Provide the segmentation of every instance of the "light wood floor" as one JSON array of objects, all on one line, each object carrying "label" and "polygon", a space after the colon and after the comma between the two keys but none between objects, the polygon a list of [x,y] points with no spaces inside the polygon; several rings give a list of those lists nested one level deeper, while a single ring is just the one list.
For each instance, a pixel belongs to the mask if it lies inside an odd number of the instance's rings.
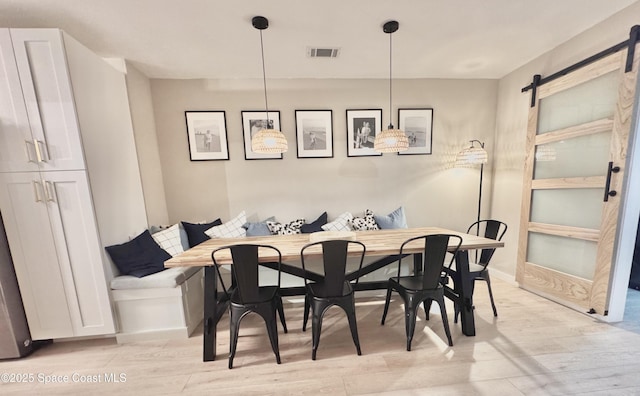
[{"label": "light wood floor", "polygon": [[[276,364],[263,325],[257,317],[251,315],[243,322],[233,371],[227,369],[228,337],[228,314],[218,328],[218,360],[204,364],[201,359],[202,329],[198,329],[189,340],[156,341],[119,345],[112,339],[54,343],[23,359],[0,362],[0,373],[34,373],[36,384],[0,383],[0,394],[148,394],[261,395],[269,394],[312,395],[322,394],[339,395],[370,394],[401,395],[640,395],[640,335],[631,330],[599,322],[590,317],[555,304],[496,279],[494,289],[500,317],[493,319],[484,283],[479,283],[476,292],[476,313],[477,337],[467,337],[461,334],[459,325],[453,324],[453,306],[447,303],[454,344],[452,348],[446,345],[440,314],[432,313],[430,321],[418,320],[412,352],[406,352],[402,306],[396,297],[392,303],[386,325],[379,326],[384,298],[360,297],[356,308],[363,356],[356,356],[344,314],[336,308],[330,309],[325,319],[317,360],[311,361],[311,334],[301,332],[302,304],[296,302],[285,305],[289,334],[280,333],[281,366]],[[70,376],[68,383],[50,384],[37,383],[38,374]],[[101,377],[102,382],[94,384],[73,382],[73,374]],[[126,375],[126,382],[105,383],[105,374]]]}]

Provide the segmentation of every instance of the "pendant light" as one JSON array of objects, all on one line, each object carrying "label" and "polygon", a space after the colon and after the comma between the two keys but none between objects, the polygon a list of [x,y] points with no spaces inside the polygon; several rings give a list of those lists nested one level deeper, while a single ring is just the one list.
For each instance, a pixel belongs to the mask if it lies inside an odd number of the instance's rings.
[{"label": "pendant light", "polygon": [[269,121],[266,78],[263,40],[261,32],[269,27],[268,19],[262,16],[255,16],[252,19],[252,26],[260,31],[260,39],[263,77],[266,118],[267,124],[251,138],[251,147],[253,152],[267,154],[282,153],[288,150],[287,140],[282,132],[276,129],[269,129]]},{"label": "pendant light", "polygon": [[394,129],[392,122],[392,40],[391,38],[393,33],[397,31],[399,27],[399,23],[394,20],[386,22],[383,26],[383,31],[389,35],[389,57],[390,61],[389,74],[389,110],[390,114],[389,119],[390,123],[388,129],[381,131],[381,133],[375,137],[374,146],[375,151],[383,153],[388,153],[406,151],[409,147],[408,139],[405,133],[399,129]]}]

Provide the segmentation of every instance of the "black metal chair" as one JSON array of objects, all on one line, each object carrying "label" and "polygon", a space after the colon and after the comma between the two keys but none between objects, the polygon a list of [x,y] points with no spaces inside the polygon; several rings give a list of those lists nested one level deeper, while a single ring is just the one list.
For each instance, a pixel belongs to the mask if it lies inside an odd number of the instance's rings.
[{"label": "black metal chair", "polygon": [[[487,268],[496,248],[489,248],[480,250],[479,260],[476,251],[475,262],[469,262],[469,276],[475,282],[477,280],[484,280],[487,284],[492,308],[495,317],[497,317],[497,310],[494,301],[489,273]],[[475,231],[476,235],[481,235],[487,238],[500,241],[503,237],[507,229],[507,225],[501,221],[493,220],[483,220],[474,222],[467,230],[467,233],[471,234]],[[454,323],[458,322],[459,306],[455,304]]]},{"label": "black metal chair", "polygon": [[[442,234],[434,234],[410,238],[401,245],[398,266],[398,275],[388,280],[387,294],[381,324],[384,325],[388,310],[392,291],[397,291],[404,301],[406,335],[407,339],[406,348],[410,351],[416,323],[417,312],[422,302],[427,320],[429,319],[429,309],[431,305],[431,301],[435,301],[439,304],[443,323],[449,346],[453,346],[444,299],[443,273],[451,264],[462,242],[462,238],[456,235]],[[421,271],[417,274],[406,276],[401,276],[402,257],[404,256],[409,244],[415,245],[423,239],[424,247],[422,253]],[[448,264],[444,266],[448,251],[453,254]]]},{"label": "black metal chair", "polygon": [[[321,247],[324,275],[324,279],[319,282],[312,282],[305,278],[305,302],[303,326],[302,330],[306,331],[307,323],[310,309],[312,313],[312,360],[316,360],[316,355],[320,339],[323,317],[328,308],[335,305],[343,309],[347,316],[352,336],[358,355],[362,355],[358,336],[355,311],[354,285],[346,278],[347,262],[347,254],[356,255],[359,259],[358,273],[361,270],[366,248],[361,242],[346,240],[328,240],[305,245],[301,250],[301,258],[302,268],[306,272],[306,265],[312,254],[318,254]],[[358,282],[357,276],[353,281],[356,286]]]},{"label": "black metal chair", "polygon": [[[212,259],[222,285],[223,290],[230,300],[230,350],[228,368],[232,368],[237,345],[240,322],[249,313],[254,312],[261,316],[265,322],[272,349],[276,356],[277,364],[281,363],[279,352],[276,318],[276,311],[278,312],[285,334],[287,332],[282,300],[280,293],[281,265],[281,252],[274,246],[249,244],[239,244],[220,247],[212,252]],[[278,257],[277,284],[260,286],[259,263],[259,249],[270,249],[277,252]],[[225,286],[220,275],[218,261],[224,250],[229,251],[232,259],[232,275],[233,285],[228,290]]]}]

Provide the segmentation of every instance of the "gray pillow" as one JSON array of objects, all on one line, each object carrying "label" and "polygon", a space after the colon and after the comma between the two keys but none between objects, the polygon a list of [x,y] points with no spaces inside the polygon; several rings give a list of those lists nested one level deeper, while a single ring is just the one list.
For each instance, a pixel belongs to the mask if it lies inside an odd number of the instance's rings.
[{"label": "gray pillow", "polygon": [[246,236],[268,236],[272,235],[266,223],[268,221],[275,222],[275,217],[271,216],[263,221],[254,223],[250,222],[245,223],[242,227],[246,229]]},{"label": "gray pillow", "polygon": [[380,229],[389,229],[408,228],[404,211],[402,206],[397,209],[386,216],[374,215],[375,220]]}]

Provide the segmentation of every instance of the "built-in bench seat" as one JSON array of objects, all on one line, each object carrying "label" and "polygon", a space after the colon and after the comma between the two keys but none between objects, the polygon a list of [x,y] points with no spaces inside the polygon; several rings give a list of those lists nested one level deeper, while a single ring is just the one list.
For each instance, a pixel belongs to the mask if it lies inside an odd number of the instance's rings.
[{"label": "built-in bench seat", "polygon": [[[203,267],[175,267],[164,270],[164,261],[212,237],[216,238],[327,231],[335,232],[372,229],[387,228],[406,228],[406,221],[402,206],[387,216],[376,216],[368,209],[362,218],[354,217],[347,211],[328,224],[326,211],[309,225],[302,218],[286,224],[277,223],[273,217],[259,223],[248,223],[244,210],[235,218],[224,224],[219,219],[209,223],[182,223],[161,227],[153,227],[126,243],[106,248],[116,266],[124,273],[130,273],[138,276],[124,275],[115,277],[111,282],[111,291],[118,327],[116,335],[118,343],[155,339],[188,338],[202,320],[204,307]],[[304,286],[304,280],[289,274],[282,274],[281,286],[286,287]],[[388,267],[362,277],[365,281],[384,280],[389,278]],[[230,270],[222,265],[221,272],[226,285],[230,285]],[[262,267],[263,275],[276,276],[277,272]],[[155,274],[146,267],[149,262],[156,263]],[[321,268],[322,264],[309,262],[309,269]],[[350,263],[350,267],[358,263]]]},{"label": "built-in bench seat", "polygon": [[174,267],[160,272],[139,278],[133,276],[125,275],[115,277],[110,284],[117,322],[119,327],[116,337],[118,343],[149,340],[154,339],[165,339],[188,338],[202,320],[204,295],[203,288],[203,269],[198,267]]}]

